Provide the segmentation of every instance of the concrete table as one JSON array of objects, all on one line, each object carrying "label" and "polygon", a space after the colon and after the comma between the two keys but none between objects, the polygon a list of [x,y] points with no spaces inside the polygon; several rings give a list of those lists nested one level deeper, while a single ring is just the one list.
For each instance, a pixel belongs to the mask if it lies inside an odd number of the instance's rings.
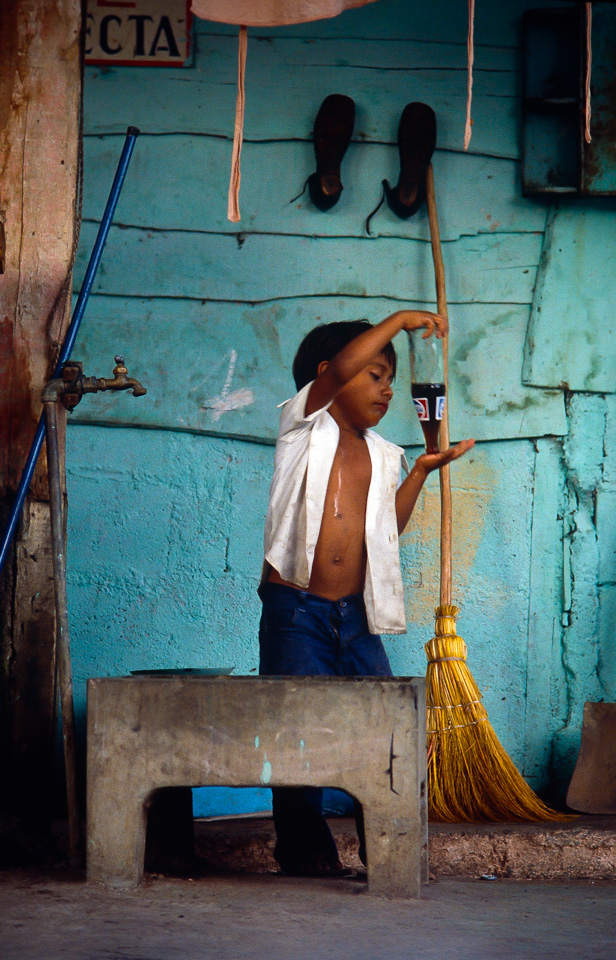
[{"label": "concrete table", "polygon": [[87,878],[116,886],[136,887],[143,875],[147,799],[159,788],[178,786],[315,786],[341,788],[360,801],[364,809],[369,889],[374,894],[415,899],[427,877],[427,835],[425,682],[423,678],[353,678],[149,677],[96,678],[88,681],[88,736]]}]

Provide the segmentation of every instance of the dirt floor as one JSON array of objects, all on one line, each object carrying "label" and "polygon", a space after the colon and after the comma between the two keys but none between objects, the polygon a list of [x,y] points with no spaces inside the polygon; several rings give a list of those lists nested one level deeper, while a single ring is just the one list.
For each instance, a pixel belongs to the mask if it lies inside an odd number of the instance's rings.
[{"label": "dirt floor", "polygon": [[[364,881],[291,879],[277,875],[273,856],[274,834],[271,817],[195,822],[194,855],[178,864],[189,873],[182,880],[150,872],[135,891],[119,891],[84,882],[84,871],[69,870],[60,858],[56,866],[0,870],[0,960],[283,960],[530,960],[616,960],[616,832],[614,818],[583,818],[564,824],[430,825],[430,868],[433,879],[419,901],[387,901],[371,896]],[[330,821],[343,860],[349,867],[360,867],[354,821],[338,818]],[[65,825],[59,825],[58,852],[66,849]]]},{"label": "dirt floor", "polygon": [[84,883],[82,874],[32,868],[0,872],[0,960],[203,960],[403,960],[616,960],[616,882],[563,883],[443,880],[429,884],[421,901],[383,901],[369,895],[364,883],[346,880],[290,879],[271,874],[209,876],[191,880],[148,876],[137,890],[123,893]]}]

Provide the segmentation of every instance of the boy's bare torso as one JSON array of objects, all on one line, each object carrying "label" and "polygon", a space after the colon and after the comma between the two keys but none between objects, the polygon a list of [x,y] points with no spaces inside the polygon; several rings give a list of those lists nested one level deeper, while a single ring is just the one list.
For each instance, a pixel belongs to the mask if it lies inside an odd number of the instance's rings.
[{"label": "boy's bare torso", "polygon": [[[363,592],[366,572],[365,521],[367,500],[372,471],[371,459],[365,438],[357,431],[341,428],[339,441],[328,482],[319,536],[316,547],[309,586],[309,592],[333,600]],[[281,578],[277,571],[272,568],[269,578],[270,582],[294,586]]]},{"label": "boy's bare torso", "polygon": [[[331,600],[364,592],[367,558],[365,539],[366,507],[372,472],[371,460],[364,434],[366,430],[376,427],[387,412],[393,393],[396,356],[387,351],[392,338],[402,330],[410,332],[425,328],[424,338],[434,333],[438,338],[447,334],[447,321],[441,316],[424,311],[404,310],[395,313],[351,339],[332,359],[319,360],[306,402],[305,416],[326,408],[339,427],[339,440],[328,482],[322,519],[308,588],[310,592]],[[396,492],[395,509],[398,532],[405,529],[428,473],[458,458],[473,446],[474,440],[466,440],[445,451],[420,456]],[[284,580],[275,568],[270,567],[268,581],[298,588],[294,584]]]}]

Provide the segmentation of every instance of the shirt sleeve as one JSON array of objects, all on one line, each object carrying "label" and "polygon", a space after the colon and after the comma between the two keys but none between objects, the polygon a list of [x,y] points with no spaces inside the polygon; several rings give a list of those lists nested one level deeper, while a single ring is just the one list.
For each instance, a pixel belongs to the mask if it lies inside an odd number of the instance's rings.
[{"label": "shirt sleeve", "polygon": [[292,439],[297,429],[311,423],[330,407],[333,400],[329,401],[327,405],[306,416],[305,412],[306,404],[313,381],[307,384],[292,398],[286,401],[282,406],[278,439]]}]

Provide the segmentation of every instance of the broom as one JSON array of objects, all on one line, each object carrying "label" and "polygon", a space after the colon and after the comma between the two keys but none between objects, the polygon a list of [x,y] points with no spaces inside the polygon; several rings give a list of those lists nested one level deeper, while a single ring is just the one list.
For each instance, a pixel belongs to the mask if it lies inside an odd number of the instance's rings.
[{"label": "broom", "polygon": [[[534,793],[519,772],[497,738],[481,702],[481,694],[466,664],[466,643],[456,632],[456,619],[459,609],[451,604],[452,566],[452,519],[450,469],[448,464],[440,469],[441,515],[441,560],[440,605],[435,612],[436,622],[435,635],[424,647],[428,660],[426,679],[429,799],[429,818],[434,821],[452,822],[503,821],[557,821],[571,818],[547,807]],[[433,169],[430,163],[426,176],[426,194],[435,277],[438,313],[447,319],[445,280],[435,199]],[[448,403],[446,404],[440,429],[440,450],[449,449]],[[448,397],[448,336],[442,339],[445,389]]]}]

